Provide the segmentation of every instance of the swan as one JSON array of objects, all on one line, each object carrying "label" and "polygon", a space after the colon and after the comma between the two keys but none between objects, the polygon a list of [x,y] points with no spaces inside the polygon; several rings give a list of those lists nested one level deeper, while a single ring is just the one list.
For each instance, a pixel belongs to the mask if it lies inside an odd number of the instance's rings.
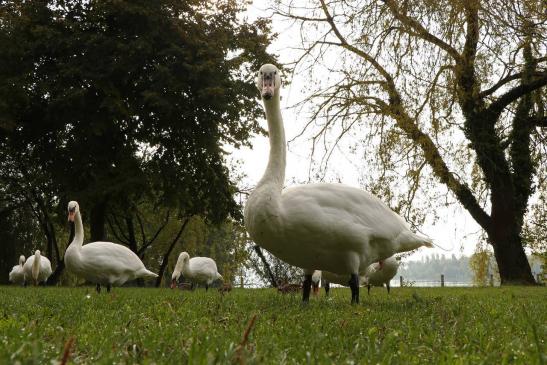
[{"label": "swan", "polygon": [[46,257],[41,255],[40,250],[36,250],[34,255],[28,257],[23,267],[24,271],[25,280],[30,280],[31,278],[35,286],[41,283],[45,283],[49,277],[52,273],[52,270],[50,260]]},{"label": "swan", "polygon": [[102,285],[106,286],[109,293],[112,285],[123,285],[126,281],[141,278],[154,278],[158,275],[146,269],[140,258],[135,253],[125,246],[109,242],[94,242],[83,245],[84,235],[82,220],[78,203],[75,200],[68,203],[68,220],[75,223],[75,233],[74,238],[65,252],[65,262],[67,270],[79,277],[96,284],[96,289],[99,294]]},{"label": "swan", "polygon": [[283,189],[286,163],[286,146],[284,128],[280,108],[280,93],[281,79],[279,70],[273,64],[266,64],[259,69],[256,82],[264,104],[269,133],[270,150],[268,163],[263,176],[247,200],[244,211],[245,227],[253,241],[287,263],[304,269],[304,279],[303,301],[308,303],[311,285],[311,277],[314,270],[323,270],[349,276],[353,303],[359,303],[359,277],[371,263],[384,259],[398,252],[410,251],[422,246],[432,247],[431,239],[412,233],[405,221],[376,197],[362,190],[340,184],[319,183],[302,185]]},{"label": "swan", "polygon": [[[326,271],[322,271],[322,278],[326,296],[330,295],[329,294],[330,288],[330,284],[332,283],[344,286],[349,286],[349,281],[347,275],[336,274],[331,272]],[[365,285],[365,275],[361,275],[359,278],[359,286]]]},{"label": "swan", "polygon": [[319,286],[322,276],[322,272],[318,270],[315,270],[312,274],[311,283],[313,290],[314,294],[317,294],[319,290]]},{"label": "swan", "polygon": [[13,267],[9,274],[9,281],[15,284],[24,285],[25,281],[24,266],[25,260],[25,256],[21,255],[19,259],[19,264],[14,266]]},{"label": "swan", "polygon": [[174,288],[181,274],[187,279],[193,283],[204,284],[207,291],[212,282],[218,279],[223,280],[223,277],[218,273],[216,264],[213,259],[206,257],[195,257],[191,258],[187,252],[182,252],[179,256],[172,275],[172,283],[171,288]]},{"label": "swan", "polygon": [[381,260],[377,263],[370,265],[367,269],[365,276],[365,283],[367,286],[368,293],[370,294],[370,290],[371,286],[382,286],[385,284],[389,295],[390,291],[390,282],[392,278],[396,276],[399,265],[399,259],[393,256],[383,260]]}]

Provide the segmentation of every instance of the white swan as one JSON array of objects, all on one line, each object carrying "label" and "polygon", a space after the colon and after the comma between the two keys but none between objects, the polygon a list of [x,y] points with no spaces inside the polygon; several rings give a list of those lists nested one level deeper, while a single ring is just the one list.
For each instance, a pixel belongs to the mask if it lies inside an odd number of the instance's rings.
[{"label": "white swan", "polygon": [[[332,283],[348,287],[350,285],[348,275],[344,275],[332,273],[327,271],[322,271],[323,286],[325,290],[325,293],[328,297],[330,289],[330,284]],[[365,285],[365,275],[361,275],[359,278],[359,286]]]},{"label": "white swan", "polygon": [[108,293],[113,285],[123,285],[126,281],[141,278],[154,278],[158,275],[146,269],[140,258],[135,253],[125,246],[109,242],[94,242],[83,245],[84,234],[82,221],[78,203],[75,201],[68,202],[68,220],[75,223],[75,235],[73,240],[67,249],[64,258],[67,270],[78,276],[83,278],[90,282],[95,283],[97,292],[101,291],[101,285],[107,286]]},{"label": "white swan", "polygon": [[261,92],[268,124],[270,147],[269,159],[264,175],[247,201],[244,212],[245,226],[253,241],[287,263],[305,269],[303,299],[306,303],[309,299],[311,275],[315,269],[346,275],[351,279],[352,302],[359,302],[358,276],[372,263],[386,258],[398,252],[409,251],[422,246],[432,246],[431,239],[412,233],[404,220],[373,195],[359,189],[337,184],[309,184],[283,189],[286,163],[286,147],[284,129],[280,108],[280,90],[281,80],[278,69],[273,65],[267,64],[261,67],[257,79],[257,86]]},{"label": "white swan", "polygon": [[223,277],[218,273],[216,264],[213,259],[206,257],[195,257],[191,258],[187,252],[182,252],[179,256],[172,275],[172,283],[171,288],[174,288],[181,274],[187,279],[193,283],[204,284],[207,291],[212,282],[218,279],[223,280]]},{"label": "white swan", "polygon": [[34,255],[28,257],[23,267],[24,269],[25,280],[32,280],[35,286],[41,283],[45,283],[49,277],[52,273],[52,270],[50,260],[46,257],[41,255],[41,251],[36,250]]},{"label": "white swan", "polygon": [[314,294],[317,294],[319,290],[319,286],[322,276],[322,272],[318,270],[315,270],[312,274],[311,283],[313,290]]},{"label": "white swan", "polygon": [[24,266],[25,260],[25,256],[21,255],[19,259],[19,264],[14,266],[13,267],[9,274],[9,281],[15,284],[23,285],[25,282]]},{"label": "white swan", "polygon": [[370,294],[370,286],[382,286],[385,284],[389,295],[390,289],[390,282],[392,278],[396,276],[399,265],[399,259],[393,256],[384,260],[380,260],[380,261],[369,266],[365,275],[365,283],[367,286],[368,293]]}]

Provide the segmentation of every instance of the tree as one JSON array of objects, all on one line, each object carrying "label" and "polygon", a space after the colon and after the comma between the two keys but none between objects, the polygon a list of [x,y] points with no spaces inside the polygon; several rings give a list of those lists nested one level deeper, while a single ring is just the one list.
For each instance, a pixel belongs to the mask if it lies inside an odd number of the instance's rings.
[{"label": "tree", "polygon": [[[65,225],[50,225],[52,210],[64,217],[67,200],[78,200],[83,210],[84,225],[90,227],[90,241],[107,239],[109,216],[122,219],[125,225],[139,225],[137,207],[142,201],[172,210],[172,216],[182,220],[179,229],[184,230],[183,222],[194,216],[202,216],[210,222],[219,223],[228,217],[240,219],[240,208],[233,198],[235,185],[225,164],[225,146],[248,145],[251,134],[262,131],[256,121],[261,110],[256,100],[253,72],[261,63],[274,61],[265,51],[272,37],[266,21],[245,22],[240,16],[246,5],[245,1],[222,0],[98,1],[70,0],[66,1],[11,0],[0,3],[0,137],[3,154],[24,155],[30,166],[38,167],[47,186],[30,184],[37,197],[48,197],[36,216],[48,239],[56,239],[49,233]],[[137,247],[136,237],[121,239],[141,255],[154,243],[155,232],[148,232]],[[159,267],[165,270],[170,252],[167,247]],[[31,192],[19,189],[18,202]],[[4,170],[5,176],[10,177],[10,171]]]},{"label": "tree", "polygon": [[251,70],[273,59],[265,53],[270,40],[268,25],[262,19],[249,24],[238,18],[246,2],[226,1],[27,1],[14,0],[2,2],[0,9],[0,62],[0,124],[18,126],[3,137],[14,151],[27,151],[35,164],[50,172],[62,200],[77,199],[88,208],[91,240],[106,239],[106,219],[111,201],[140,194],[153,186],[163,193],[164,201],[176,206],[182,202],[187,213],[205,212],[209,218],[219,221],[229,214],[237,217],[239,209],[233,198],[233,185],[224,162],[224,144],[236,146],[249,143],[250,134],[261,131],[255,119],[260,112]]},{"label": "tree", "polygon": [[428,174],[435,177],[485,231],[494,252],[503,284],[516,283],[533,284],[534,280],[523,249],[522,227],[529,200],[534,190],[534,178],[546,167],[545,136],[541,131],[547,124],[545,109],[547,77],[545,52],[547,43],[545,2],[532,0],[512,2],[491,2],[450,0],[440,1],[361,1],[305,1],[305,5],[280,2],[276,12],[301,24],[302,54],[293,65],[299,70],[311,65],[314,73],[326,69],[330,76],[317,78],[317,86],[309,98],[313,105],[312,119],[321,128],[312,138],[314,145],[329,133],[335,133],[335,141],[327,152],[327,157],[345,134],[357,131],[367,133],[360,139],[378,147],[370,165],[378,168],[370,187],[372,191],[390,200],[397,184],[405,177],[406,193],[396,206],[400,212],[410,205]]}]

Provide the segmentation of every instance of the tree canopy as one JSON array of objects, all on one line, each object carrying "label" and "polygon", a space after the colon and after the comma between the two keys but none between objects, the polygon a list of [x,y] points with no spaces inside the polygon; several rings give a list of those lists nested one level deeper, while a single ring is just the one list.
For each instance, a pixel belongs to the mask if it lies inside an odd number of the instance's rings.
[{"label": "tree canopy", "polygon": [[35,189],[39,197],[53,197],[43,209],[64,213],[67,200],[80,200],[85,220],[89,216],[91,240],[105,239],[108,231],[107,219],[109,212],[129,210],[145,197],[153,203],[171,207],[181,216],[200,215],[217,224],[227,217],[240,219],[240,209],[233,197],[235,186],[226,164],[225,145],[240,146],[249,143],[250,136],[262,131],[256,121],[260,112],[253,79],[254,70],[262,63],[274,61],[265,51],[272,36],[265,20],[247,22],[240,17],[247,4],[243,1],[160,0],[114,1],[32,1],[13,0],[0,3],[0,131],[2,154],[25,155],[25,164],[15,163],[1,173],[3,185],[11,179],[17,191],[24,192],[25,170],[39,169],[39,173],[48,184],[45,190]]}]

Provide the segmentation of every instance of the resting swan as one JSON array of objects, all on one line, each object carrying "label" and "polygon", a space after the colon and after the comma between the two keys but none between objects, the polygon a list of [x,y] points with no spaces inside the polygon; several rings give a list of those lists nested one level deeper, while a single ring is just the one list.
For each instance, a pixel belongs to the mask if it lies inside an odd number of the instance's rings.
[{"label": "resting swan", "polygon": [[385,284],[389,295],[390,291],[390,282],[392,278],[396,275],[399,265],[399,259],[393,256],[384,260],[380,260],[380,261],[369,266],[365,275],[365,282],[367,286],[368,291],[369,295],[371,286],[382,286]]},{"label": "resting swan", "polygon": [[25,260],[25,256],[21,255],[19,259],[19,264],[14,266],[13,267],[9,274],[9,281],[15,284],[24,285],[25,281],[24,266]]},{"label": "resting swan", "polygon": [[148,270],[147,270],[138,256],[128,248],[124,246],[110,242],[94,242],[83,245],[84,234],[82,221],[78,203],[75,201],[68,202],[68,220],[75,223],[75,235],[73,240],[65,252],[65,262],[67,270],[78,276],[83,278],[90,282],[95,283],[97,292],[101,291],[101,285],[105,285],[109,293],[112,285],[123,285],[126,281],[141,278],[154,278],[158,275]]},{"label": "resting swan", "polygon": [[253,241],[287,263],[304,269],[305,275],[303,294],[303,302],[309,301],[312,274],[315,269],[328,271],[347,276],[352,290],[352,302],[359,303],[359,277],[371,263],[384,259],[398,252],[410,251],[421,246],[432,246],[431,239],[412,233],[405,221],[376,197],[362,190],[340,184],[309,184],[283,189],[286,163],[286,146],[284,128],[280,108],[280,71],[273,65],[267,64],[261,67],[257,77],[257,86],[260,90],[266,113],[269,133],[270,150],[268,163],[263,176],[246,202],[244,214],[245,226]]},{"label": "resting swan", "polygon": [[171,288],[175,288],[178,280],[181,274],[187,279],[193,283],[204,284],[207,291],[212,282],[218,279],[223,280],[223,277],[218,273],[216,264],[213,259],[206,257],[195,257],[191,258],[187,252],[182,252],[179,256],[172,275],[172,283]]},{"label": "resting swan", "polygon": [[50,260],[46,257],[41,255],[41,251],[36,250],[34,255],[31,255],[26,261],[24,265],[24,270],[25,280],[32,280],[34,285],[38,285],[40,283],[45,283],[51,274],[52,274],[52,270]]}]

